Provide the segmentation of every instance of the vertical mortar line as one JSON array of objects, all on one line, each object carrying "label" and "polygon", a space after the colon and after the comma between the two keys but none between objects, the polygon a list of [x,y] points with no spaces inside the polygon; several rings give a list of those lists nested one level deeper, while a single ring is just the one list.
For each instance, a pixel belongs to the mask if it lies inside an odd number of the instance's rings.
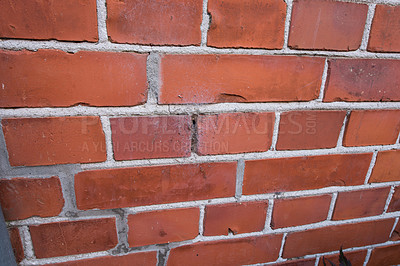
[{"label": "vertical mortar line", "polygon": [[207,46],[207,37],[210,21],[210,17],[208,13],[208,0],[203,0],[203,7],[202,18],[202,22],[200,27],[201,33],[201,46]]},{"label": "vertical mortar line", "polygon": [[103,131],[105,135],[106,147],[107,161],[112,162],[114,162],[113,146],[112,141],[112,134],[110,121],[109,117],[105,116],[101,116],[100,118],[101,120]]},{"label": "vertical mortar line", "polygon": [[155,105],[158,103],[158,99],[160,84],[161,84],[160,77],[160,66],[161,58],[159,54],[154,52],[152,52],[148,55],[147,60],[146,69],[148,85],[147,105]]},{"label": "vertical mortar line", "polygon": [[201,205],[200,207],[199,224],[199,235],[202,236],[203,236],[204,230],[204,226],[205,210],[205,205]]},{"label": "vertical mortar line", "polygon": [[276,148],[276,146],[278,138],[278,133],[279,129],[280,119],[281,112],[275,112],[275,120],[273,134],[272,139],[272,143],[270,149],[272,151],[274,151]]},{"label": "vertical mortar line", "polygon": [[36,257],[34,253],[33,244],[28,226],[20,226],[22,227],[18,227],[24,252],[26,259],[35,259]]},{"label": "vertical mortar line", "polygon": [[118,241],[118,246],[113,251],[114,254],[122,253],[126,253],[129,249],[128,236],[129,227],[128,222],[128,215],[125,210],[121,209],[114,209],[113,211],[116,215],[116,226]]},{"label": "vertical mortar line", "polygon": [[239,159],[237,163],[236,182],[236,188],[235,197],[236,199],[240,199],[242,195],[243,180],[244,176],[245,164],[244,159]]},{"label": "vertical mortar line", "polygon": [[9,161],[9,157],[8,152],[6,146],[5,138],[3,133],[2,122],[2,118],[0,118],[0,175],[3,173],[8,172],[6,171],[11,169],[11,167]]},{"label": "vertical mortar line", "polygon": [[265,223],[263,231],[266,232],[272,230],[271,224],[272,218],[273,209],[274,205],[274,201],[273,199],[269,199],[268,201],[268,205],[267,210]]},{"label": "vertical mortar line", "polygon": [[370,31],[374,15],[375,11],[376,4],[368,4],[368,10],[365,27],[364,30],[361,43],[359,50],[364,51],[367,49],[369,39]]},{"label": "vertical mortar line", "polygon": [[373,154],[369,168],[364,182],[365,185],[368,184],[372,171],[375,165],[378,152],[379,151],[374,151]]},{"label": "vertical mortar line", "polygon": [[384,209],[383,213],[387,213],[388,208],[392,198],[395,191],[395,187],[396,186],[392,185],[389,193],[387,199]]},{"label": "vertical mortar line", "polygon": [[316,259],[314,266],[318,266],[319,265],[320,257],[321,256],[317,256]]},{"label": "vertical mortar line", "polygon": [[284,37],[284,42],[283,49],[281,50],[285,50],[289,49],[288,46],[288,42],[290,27],[292,10],[293,2],[293,0],[286,0],[287,7],[286,12],[285,24]]},{"label": "vertical mortar line", "polygon": [[321,80],[320,94],[319,95],[318,99],[315,100],[318,102],[322,102],[324,95],[325,87],[327,79],[328,73],[329,64],[328,62],[328,58],[326,58],[325,61],[323,73]]},{"label": "vertical mortar line", "polygon": [[75,192],[74,181],[74,173],[67,173],[59,171],[61,172],[58,175],[61,185],[62,192],[64,200],[64,205],[61,214],[67,217],[71,217],[76,216],[78,211],[77,208]]},{"label": "vertical mortar line", "polygon": [[332,197],[328,213],[327,217],[327,221],[330,221],[332,218],[336,202],[338,194],[337,192],[336,192],[332,194]]},{"label": "vertical mortar line", "polygon": [[373,248],[371,248],[367,250],[367,254],[363,265],[366,266],[367,265],[371,255],[372,249]]},{"label": "vertical mortar line", "polygon": [[286,238],[288,234],[289,233],[284,233],[283,235],[280,249],[279,254],[278,260],[281,259],[282,259],[283,252],[286,239]]},{"label": "vertical mortar line", "polygon": [[400,131],[396,141],[397,144],[400,144]]},{"label": "vertical mortar line", "polygon": [[168,257],[169,255],[169,251],[170,253],[169,249],[164,249],[162,250],[158,250],[157,255],[157,266],[166,266],[167,264]]},{"label": "vertical mortar line", "polygon": [[98,27],[99,43],[103,43],[108,41],[108,36],[106,24],[107,14],[106,0],[97,0],[97,21]]},{"label": "vertical mortar line", "polygon": [[346,127],[347,123],[348,120],[351,113],[351,112],[352,111],[348,110],[345,117],[343,121],[342,127],[340,132],[339,135],[336,147],[339,148],[339,147],[343,147],[343,140]]},{"label": "vertical mortar line", "polygon": [[398,217],[394,219],[396,220],[395,221],[389,236],[391,237],[399,221],[399,217]]}]

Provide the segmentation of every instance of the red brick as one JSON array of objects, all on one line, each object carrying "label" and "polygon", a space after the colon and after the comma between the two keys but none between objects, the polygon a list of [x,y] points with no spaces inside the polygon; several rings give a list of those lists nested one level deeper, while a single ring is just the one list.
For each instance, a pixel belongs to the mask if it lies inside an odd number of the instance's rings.
[{"label": "red brick", "polygon": [[137,214],[128,216],[128,223],[129,229],[128,236],[128,240],[131,247],[146,246],[146,245],[159,244],[182,241],[195,238],[199,233],[199,208],[184,208],[186,209],[165,210],[139,213]]},{"label": "red brick", "polygon": [[57,50],[40,50],[36,52],[26,51],[10,51],[0,50],[0,75],[2,90],[0,90],[0,107],[62,107],[78,105],[101,106],[131,106],[141,104],[146,101],[147,94],[146,61],[147,55],[143,54],[104,52],[80,51],[72,54]]},{"label": "red brick", "polygon": [[[344,255],[350,262],[352,266],[363,266],[367,254],[367,250],[359,250],[361,251],[345,252],[344,251]],[[329,262],[330,261],[334,263],[334,265],[340,265],[339,260],[339,253],[335,254],[321,257],[320,258],[318,266],[323,266],[323,257],[325,257],[325,261],[326,265],[330,265]]]},{"label": "red brick", "polygon": [[316,189],[332,186],[348,186],[361,185],[364,183],[366,174],[373,154],[344,154],[342,155],[328,155],[303,157],[283,158],[246,161],[243,185],[243,194],[247,195],[289,191]]},{"label": "red brick", "polygon": [[266,217],[266,213],[268,204],[267,202],[245,202],[239,203],[217,205],[210,205],[206,206],[205,210],[204,231],[204,235],[208,236],[215,235],[228,235],[230,231],[234,234],[247,233],[261,231],[264,229]]},{"label": "red brick", "polygon": [[75,261],[70,261],[63,263],[57,263],[51,265],[64,266],[108,266],[112,265],[125,266],[134,266],[153,265],[157,265],[157,251],[150,251],[152,252],[147,252],[133,253],[121,256],[110,256],[93,258]]},{"label": "red brick", "polygon": [[400,224],[399,222],[393,231],[389,240],[394,241],[400,240]]},{"label": "red brick", "polygon": [[395,265],[400,264],[400,244],[394,244],[394,245],[379,247],[373,249],[369,260],[367,265],[370,266],[377,265],[375,266],[388,265]]},{"label": "red brick", "polygon": [[344,250],[351,247],[365,246],[385,242],[387,241],[394,223],[394,219],[387,219],[385,220],[371,221],[352,224],[346,224],[326,227],[291,233],[289,233],[286,239],[283,253],[283,257],[286,258],[298,257],[306,255],[334,251],[342,246]]},{"label": "red brick", "polygon": [[393,195],[390,203],[388,208],[388,212],[391,212],[400,211],[400,186],[399,186],[395,188],[395,191]]},{"label": "red brick", "polygon": [[368,51],[379,52],[400,52],[400,6],[377,5],[375,11],[374,17],[371,28],[369,41],[368,46]]},{"label": "red brick", "polygon": [[17,118],[3,119],[2,124],[10,162],[11,166],[29,166],[46,165],[99,162],[106,160],[105,139],[101,124],[99,117],[52,117],[50,118]]},{"label": "red brick", "polygon": [[279,199],[275,200],[273,212],[272,216],[271,227],[275,229],[278,228],[297,226],[319,222],[326,220],[327,218],[330,205],[332,199],[330,195],[324,195],[320,196],[316,196],[299,198],[287,199]]},{"label": "red brick", "polygon": [[324,64],[324,59],[313,57],[279,56],[230,55],[163,55],[161,62],[161,76],[162,84],[160,94],[160,104],[169,104],[204,103],[237,102],[274,102],[297,101],[309,101],[318,98]]},{"label": "red brick", "polygon": [[62,210],[64,203],[60,182],[58,177],[54,177],[41,179],[37,178],[16,178],[9,180],[6,179],[0,180],[0,201],[4,215],[6,220],[16,220],[25,219],[33,216],[46,217],[57,216]]},{"label": "red brick", "polygon": [[346,146],[381,145],[395,144],[400,130],[400,110],[361,110],[359,111],[352,111],[348,122],[344,136],[343,145]]},{"label": "red brick", "polygon": [[105,218],[103,219],[84,220],[78,221],[58,222],[33,226],[29,227],[32,239],[35,254],[37,258],[44,258],[70,255],[94,252],[108,250],[118,245],[117,232],[114,218]]},{"label": "red brick", "polygon": [[292,150],[307,149],[330,148],[336,147],[339,135],[346,113],[343,111],[293,111],[291,112],[286,112],[281,114],[278,139],[276,147],[277,150]]},{"label": "red brick", "polygon": [[397,74],[400,72],[400,60],[380,59],[329,59],[329,76],[326,84],[324,102],[344,101],[349,102],[353,102],[372,101],[377,102],[400,101],[400,75]]},{"label": "red brick", "polygon": [[85,41],[94,42],[98,40],[97,25],[96,0],[49,1],[41,0],[30,1],[20,0],[14,0],[12,1],[2,1],[0,12],[1,21],[0,26],[0,38],[25,39],[37,39],[46,40],[53,39],[69,41]]},{"label": "red brick", "polygon": [[378,153],[375,165],[372,172],[369,182],[370,183],[388,182],[393,181],[400,181],[400,150],[390,150],[388,151],[383,151]]},{"label": "red brick", "polygon": [[10,239],[14,254],[15,258],[18,263],[22,261],[24,258],[24,253],[22,243],[19,232],[18,228],[12,228],[8,229]]},{"label": "red brick", "polygon": [[357,191],[345,192],[339,192],[336,202],[335,207],[333,214],[332,220],[340,220],[358,218],[379,215],[383,213],[386,202],[388,196],[390,191],[390,187],[381,188]]},{"label": "red brick", "polygon": [[308,0],[294,0],[291,20],[291,24],[289,37],[288,46],[295,49],[328,50],[333,50],[346,51],[358,49],[361,43],[368,10],[368,6],[363,4],[349,3],[334,1]]},{"label": "red brick", "polygon": [[111,124],[114,155],[115,160],[125,160],[140,159],[159,158],[182,157],[189,157],[191,153],[191,128],[192,122],[190,116],[161,116],[157,117],[136,117],[114,118],[110,119]]},{"label": "red brick", "polygon": [[275,119],[274,113],[224,113],[226,114],[208,115],[202,115],[198,117],[197,123],[198,127],[197,142],[197,151],[200,155],[234,153],[267,151],[271,147],[273,130]]},{"label": "red brick", "polygon": [[286,261],[282,263],[271,264],[269,265],[278,266],[314,266],[315,264],[315,258],[311,259],[307,259],[297,260],[298,259],[290,260]]},{"label": "red brick", "polygon": [[190,245],[178,247],[171,250],[168,259],[168,265],[172,266],[177,265],[190,265],[194,266],[211,265],[225,265],[230,266],[239,265],[243,265],[275,261],[278,257],[282,238],[282,235],[266,235],[266,236],[243,238],[231,240],[226,240],[210,242],[201,242]]},{"label": "red brick", "polygon": [[259,1],[251,0],[242,0],[226,1],[210,0],[208,3],[208,11],[211,16],[211,20],[207,42],[208,46],[221,47],[238,47],[255,48],[278,49],[283,48],[284,38],[284,33],[286,13],[286,6],[285,2],[278,0],[263,0]]},{"label": "red brick", "polygon": [[202,200],[216,198],[231,197],[235,195],[236,175],[236,163],[232,162],[226,163],[210,163],[187,165],[176,165],[128,168],[85,171],[75,175],[75,191],[78,208],[82,210],[99,208],[100,209],[129,207],[196,200]]},{"label": "red brick", "polygon": [[107,28],[109,36],[112,42],[125,43],[163,45],[199,45],[201,41],[201,34],[200,27],[202,20],[202,0],[150,0],[146,1],[138,0],[127,0],[123,1],[117,0],[107,1]]}]

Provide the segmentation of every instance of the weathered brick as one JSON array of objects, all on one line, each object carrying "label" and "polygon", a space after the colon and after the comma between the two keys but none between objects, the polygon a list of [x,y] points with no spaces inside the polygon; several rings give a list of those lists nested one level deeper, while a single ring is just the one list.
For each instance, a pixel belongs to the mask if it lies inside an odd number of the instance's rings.
[{"label": "weathered brick", "polygon": [[400,72],[400,60],[380,59],[329,59],[329,75],[325,90],[324,102],[344,101],[348,102],[377,101],[375,102],[400,101],[400,75],[397,74]]},{"label": "weathered brick", "polygon": [[75,175],[75,191],[78,208],[83,210],[96,208],[103,209],[128,207],[176,202],[226,197],[231,197],[235,195],[236,175],[236,163],[232,162],[225,163],[210,163],[187,165],[177,165],[144,167],[115,169],[97,170],[81,172]]},{"label": "weathered brick", "polygon": [[340,247],[344,249],[354,247],[376,244],[386,242],[388,239],[394,223],[394,219],[387,219],[385,220],[371,221],[351,224],[347,224],[332,226],[291,233],[289,233],[286,239],[283,254],[283,258],[290,258],[304,256],[304,255],[328,252],[336,250]]},{"label": "weathered brick", "polygon": [[18,228],[9,228],[8,231],[11,243],[16,261],[19,263],[20,262],[24,259],[24,252]]},{"label": "weathered brick", "polygon": [[400,52],[400,6],[377,5],[375,10],[374,17],[371,28],[368,46],[368,51],[379,52]]},{"label": "weathered brick", "polygon": [[255,48],[278,49],[283,48],[284,38],[284,33],[286,13],[286,6],[285,2],[278,0],[263,0],[259,1],[251,0],[240,0],[226,1],[210,0],[208,3],[208,11],[211,17],[210,27],[208,31],[207,45],[217,47],[238,47]]},{"label": "weathered brick", "polygon": [[111,126],[114,155],[115,160],[125,160],[140,159],[159,158],[182,157],[189,157],[191,153],[191,128],[192,122],[190,116],[161,116],[157,117],[136,117],[114,118],[110,119]]},{"label": "weathered brick", "polygon": [[379,247],[377,247],[373,249],[369,260],[367,265],[370,266],[394,265],[396,265],[400,264],[400,244],[396,244],[392,245]]},{"label": "weathered brick", "polygon": [[140,213],[128,216],[128,223],[129,229],[128,236],[128,240],[131,247],[145,246],[148,245],[182,241],[195,238],[199,233],[199,208],[186,208],[184,209],[164,210]]},{"label": "weathered brick", "polygon": [[238,203],[218,205],[209,205],[205,207],[204,230],[204,235],[208,236],[215,235],[228,235],[229,233],[236,234],[255,232],[264,230],[268,202],[244,202],[242,203]]},{"label": "weathered brick", "polygon": [[82,51],[72,54],[57,50],[40,50],[36,52],[26,51],[10,51],[0,50],[0,76],[2,89],[0,91],[0,107],[58,107],[73,106],[79,104],[94,106],[131,106],[141,104],[146,101],[147,93],[146,62],[147,54]]},{"label": "weathered brick", "polygon": [[108,266],[112,265],[125,266],[134,266],[153,265],[157,265],[157,251],[152,251],[150,252],[145,252],[133,253],[125,255],[119,256],[113,256],[99,257],[81,260],[75,261],[70,261],[62,263],[52,264],[58,266]]},{"label": "weathered brick", "polygon": [[388,208],[388,212],[391,212],[400,211],[400,186],[396,187],[393,195]]},{"label": "weathered brick", "polygon": [[318,98],[324,64],[324,59],[315,57],[277,56],[229,55],[164,55],[161,60],[161,77],[162,83],[160,94],[160,104],[210,103],[231,102],[274,102],[297,101],[307,101]]},{"label": "weathered brick", "polygon": [[332,199],[330,195],[323,195],[321,196],[316,196],[299,198],[287,199],[279,199],[275,200],[271,223],[271,227],[275,229],[278,228],[297,226],[319,222],[326,220],[327,218],[330,205]]},{"label": "weathered brick", "polygon": [[331,186],[350,186],[363,184],[367,173],[372,156],[372,154],[344,154],[342,155],[331,155],[270,159],[246,161],[243,185],[243,194],[247,195],[289,191],[316,189]]},{"label": "weathered brick", "polygon": [[64,203],[60,182],[58,177],[54,177],[41,179],[39,178],[14,178],[9,180],[7,179],[0,180],[0,201],[4,216],[6,220],[16,220],[25,219],[33,216],[46,217],[57,216],[62,210]]},{"label": "weathered brick", "polygon": [[383,145],[395,144],[400,130],[400,110],[357,110],[351,112],[344,136],[343,143],[344,146]]},{"label": "weathered brick", "polygon": [[127,0],[123,1],[117,0],[109,0],[107,3],[107,29],[109,37],[112,42],[125,43],[163,45],[199,45],[201,41],[201,34],[200,27],[202,19],[202,0],[149,0],[145,1],[139,0]]},{"label": "weathered brick", "polygon": [[93,42],[98,41],[96,5],[96,0],[90,0],[51,1],[39,0],[30,1],[20,0],[14,0],[12,1],[2,1],[0,12],[0,38],[25,39],[35,39],[46,40],[53,39],[69,41],[86,41]]},{"label": "weathered brick", "polygon": [[99,251],[108,250],[115,247],[118,243],[116,226],[115,225],[115,218],[105,218],[101,219],[97,219],[76,221],[61,222],[57,222],[32,226],[29,227],[32,239],[35,254],[37,258],[44,258],[70,255],[94,252]]},{"label": "weathered brick", "polygon": [[257,152],[266,151],[271,147],[273,130],[275,119],[274,113],[224,113],[226,114],[208,115],[200,115],[197,120],[197,151],[200,155],[215,154],[239,153],[244,152]]},{"label": "weathered brick", "polygon": [[99,117],[51,117],[49,118],[11,118],[2,120],[2,125],[10,162],[11,166],[30,166],[97,162],[106,161],[105,138]]},{"label": "weathered brick", "polygon": [[289,260],[285,262],[272,264],[269,265],[278,266],[314,266],[315,264],[315,258],[311,259],[303,259],[299,260],[297,259]]},{"label": "weathered brick", "polygon": [[378,152],[377,159],[370,178],[369,183],[389,182],[392,181],[400,181],[400,150],[389,150],[387,151]]},{"label": "weathered brick", "polygon": [[349,3],[336,1],[314,0],[294,0],[293,6],[288,46],[295,49],[337,50],[342,51],[356,50],[360,47],[367,16],[368,6],[363,4]]},{"label": "weathered brick", "polygon": [[336,202],[333,214],[332,220],[340,220],[357,218],[371,216],[379,215],[383,213],[387,198],[390,191],[390,187],[381,188],[357,191],[345,192],[339,192]]},{"label": "weathered brick", "polygon": [[[352,266],[363,266],[367,254],[367,250],[359,250],[361,251],[344,252],[344,255],[350,262]],[[336,253],[338,254],[324,256],[326,265],[330,265],[329,262],[330,261],[334,263],[334,265],[340,265],[339,260],[339,253]],[[319,266],[324,266],[323,262],[323,258],[321,257],[319,261]]]},{"label": "weathered brick", "polygon": [[279,129],[278,140],[276,146],[276,150],[291,150],[308,149],[331,148],[336,147],[339,135],[346,113],[345,111],[293,111],[287,112],[281,114]]},{"label": "weathered brick", "polygon": [[210,242],[201,242],[190,245],[178,247],[171,250],[168,259],[168,265],[194,265],[225,265],[229,266],[262,263],[274,261],[278,258],[282,237],[282,235],[267,235],[265,236],[244,238],[231,240],[226,240]]}]

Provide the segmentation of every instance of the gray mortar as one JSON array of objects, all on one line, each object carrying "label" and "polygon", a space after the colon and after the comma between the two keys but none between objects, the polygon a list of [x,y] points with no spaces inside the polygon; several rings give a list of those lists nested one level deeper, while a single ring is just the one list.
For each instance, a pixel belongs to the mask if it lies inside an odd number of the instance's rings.
[{"label": "gray mortar", "polygon": [[161,83],[160,78],[160,66],[161,58],[159,54],[152,52],[151,52],[147,59],[147,78],[149,86],[148,93],[148,97],[147,104],[151,105],[155,105],[158,103],[158,99],[160,84]]}]

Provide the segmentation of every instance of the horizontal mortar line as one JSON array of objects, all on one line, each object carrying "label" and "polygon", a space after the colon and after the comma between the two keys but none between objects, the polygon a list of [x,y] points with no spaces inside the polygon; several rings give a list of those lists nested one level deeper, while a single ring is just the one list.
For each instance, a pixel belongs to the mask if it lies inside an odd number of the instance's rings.
[{"label": "horizontal mortar line", "polygon": [[338,147],[326,149],[302,150],[287,150],[275,151],[269,150],[265,152],[253,153],[232,154],[214,155],[210,155],[200,156],[196,154],[192,154],[190,157],[182,158],[169,158],[149,159],[126,161],[108,161],[97,163],[81,164],[82,170],[113,169],[128,167],[155,166],[182,164],[216,163],[219,162],[233,162],[240,159],[249,160],[257,160],[281,158],[302,157],[308,156],[329,155],[357,154],[364,153],[372,153],[375,151],[384,151],[396,149],[400,149],[400,144],[385,145],[368,146],[352,147]]},{"label": "horizontal mortar line", "polygon": [[219,48],[200,46],[156,46],[129,44],[122,44],[107,42],[96,43],[82,42],[41,41],[8,39],[0,39],[0,48],[3,49],[17,50],[26,49],[30,50],[47,49],[56,49],[68,52],[77,52],[82,50],[89,51],[131,52],[146,53],[155,52],[169,54],[232,54],[255,55],[296,55],[334,57],[374,58],[396,59],[400,59],[400,53],[377,53],[359,50],[353,51],[334,51],[312,50],[297,50],[286,48],[275,50],[244,48]]},{"label": "horizontal mortar line", "polygon": [[[331,194],[337,192],[346,192],[362,190],[394,186],[400,185],[400,181],[394,181],[396,182],[376,183],[366,185],[350,186],[335,186],[318,189],[298,191],[280,192],[252,195],[247,195],[243,196],[239,199],[232,197],[222,198],[218,198],[202,200],[160,204],[134,207],[130,207],[120,208],[129,215],[144,212],[162,210],[167,210],[185,208],[199,208],[203,206],[209,206],[221,204],[238,203],[242,203],[256,201],[266,201],[270,199],[283,199]],[[113,209],[106,209],[102,210],[98,209],[91,209],[93,210],[77,211],[77,217],[64,217],[60,216],[43,218],[39,217],[34,217],[21,220],[7,222],[9,226],[20,226],[46,224],[47,223],[69,221],[75,221],[104,218],[115,218],[118,214],[110,214]],[[391,212],[384,215],[389,215],[394,213],[400,214],[400,212]]]},{"label": "horizontal mortar line", "polygon": [[269,103],[225,103],[209,104],[175,105],[145,105],[129,107],[93,107],[85,106],[63,107],[24,108],[0,108],[0,117],[43,117],[66,116],[82,116],[86,115],[99,116],[108,116],[151,115],[172,115],[209,114],[223,112],[273,112],[277,111],[281,112],[299,110],[344,110],[400,109],[400,102],[336,102],[328,103],[313,101],[309,102],[291,102]]}]

